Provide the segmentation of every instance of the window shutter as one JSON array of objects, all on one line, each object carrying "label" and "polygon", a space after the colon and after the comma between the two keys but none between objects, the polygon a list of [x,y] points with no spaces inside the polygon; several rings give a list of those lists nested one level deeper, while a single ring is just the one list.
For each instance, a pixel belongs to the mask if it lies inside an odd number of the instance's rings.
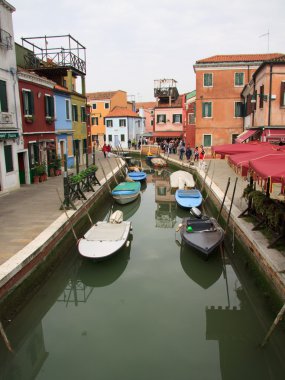
[{"label": "window shutter", "polygon": [[30,114],[33,115],[34,115],[34,95],[32,91],[28,94],[30,94],[30,107],[29,105],[30,110]]},{"label": "window shutter", "polygon": [[0,111],[3,112],[8,112],[7,92],[6,89],[6,82],[1,80],[0,81]]},{"label": "window shutter", "polygon": [[202,117],[205,117],[205,103],[202,103]]},{"label": "window shutter", "polygon": [[285,106],[285,82],[281,82],[280,97],[280,106],[282,106],[280,107]]},{"label": "window shutter", "polygon": [[54,97],[52,96],[50,97],[50,101],[51,105],[50,103],[51,106],[50,111],[51,115],[49,116],[54,117],[55,113],[54,112]]},{"label": "window shutter", "polygon": [[259,107],[262,108],[263,108],[263,104],[264,98],[263,100],[264,90],[264,85],[263,85],[261,86],[260,87],[260,98]]},{"label": "window shutter", "polygon": [[49,116],[48,111],[49,110],[48,103],[48,96],[45,95],[45,116]]}]

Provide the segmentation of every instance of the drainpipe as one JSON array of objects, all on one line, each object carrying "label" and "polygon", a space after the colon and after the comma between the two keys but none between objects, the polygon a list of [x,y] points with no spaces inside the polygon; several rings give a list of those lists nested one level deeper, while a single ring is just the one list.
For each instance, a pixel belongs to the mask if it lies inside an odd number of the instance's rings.
[{"label": "drainpipe", "polygon": [[270,76],[269,93],[269,102],[268,119],[268,128],[271,124],[271,106],[272,98],[271,100],[272,88],[272,68],[273,66],[271,62],[270,67]]}]

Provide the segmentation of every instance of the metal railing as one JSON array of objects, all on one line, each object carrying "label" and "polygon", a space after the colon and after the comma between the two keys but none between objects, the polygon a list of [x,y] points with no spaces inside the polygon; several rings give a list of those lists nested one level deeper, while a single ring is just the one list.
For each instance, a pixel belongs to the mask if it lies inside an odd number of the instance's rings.
[{"label": "metal railing", "polygon": [[12,45],[12,36],[6,31],[0,28],[0,46],[1,46],[7,49],[7,50],[11,50],[13,46]]}]

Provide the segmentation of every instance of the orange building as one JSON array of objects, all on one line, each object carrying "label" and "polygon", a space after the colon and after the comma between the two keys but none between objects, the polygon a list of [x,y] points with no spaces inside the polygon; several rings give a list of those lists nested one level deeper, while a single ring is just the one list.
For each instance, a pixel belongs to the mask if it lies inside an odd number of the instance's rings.
[{"label": "orange building", "polygon": [[91,123],[91,129],[90,127],[92,143],[98,142],[100,146],[103,146],[104,142],[106,139],[106,127],[104,123],[104,118],[116,107],[130,108],[127,99],[127,92],[120,90],[116,91],[86,93],[88,103],[91,107],[90,117]]},{"label": "orange building", "polygon": [[241,93],[245,85],[250,82],[254,73],[265,60],[276,58],[282,56],[282,54],[275,53],[273,54],[252,54],[230,55],[218,55],[204,59],[198,60],[194,66],[194,70],[196,74],[196,133],[195,140],[196,145],[202,144],[206,147],[234,142],[237,136],[244,131],[243,105],[243,101],[241,97]]}]

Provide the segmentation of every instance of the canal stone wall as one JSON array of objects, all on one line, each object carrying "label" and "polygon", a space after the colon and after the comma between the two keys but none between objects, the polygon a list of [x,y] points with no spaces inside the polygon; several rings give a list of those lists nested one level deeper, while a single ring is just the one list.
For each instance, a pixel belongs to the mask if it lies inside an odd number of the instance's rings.
[{"label": "canal stone wall", "polygon": [[[240,178],[237,184],[237,193],[239,198],[233,202],[229,221],[228,233],[234,234],[235,238],[241,241],[246,249],[249,259],[253,261],[258,269],[265,278],[266,281],[276,294],[280,301],[284,303],[285,299],[285,258],[281,252],[273,248],[267,248],[269,243],[265,236],[259,231],[252,231],[254,225],[240,217],[241,212],[245,210],[246,204],[244,200],[240,199],[243,189],[247,184],[241,182]],[[204,184],[204,188],[217,210],[219,210],[224,198],[224,194],[227,183],[227,178],[231,176],[232,186],[236,176],[233,171],[224,160],[218,160],[221,164],[219,170],[216,170],[213,177],[206,172],[206,167],[202,168],[181,161],[175,157],[167,157],[162,155],[163,158],[167,158],[167,160],[183,169],[189,170],[197,176],[200,184]],[[227,221],[231,206],[231,198],[233,194],[232,189],[225,198],[224,206],[221,213],[223,219],[223,223]],[[222,182],[218,180],[222,178]],[[222,186],[224,190],[220,190]]]}]

